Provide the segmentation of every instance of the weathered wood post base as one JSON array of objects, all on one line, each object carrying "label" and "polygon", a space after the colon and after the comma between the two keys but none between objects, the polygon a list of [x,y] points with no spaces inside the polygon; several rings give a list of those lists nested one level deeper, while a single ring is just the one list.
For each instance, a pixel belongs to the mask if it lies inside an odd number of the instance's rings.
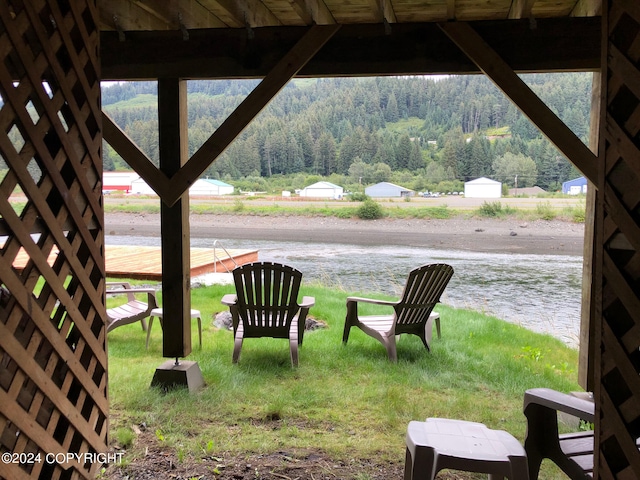
[{"label": "weathered wood post base", "polygon": [[164,391],[176,388],[188,388],[190,393],[194,393],[205,385],[201,371],[197,362],[193,361],[179,361],[171,359],[163,363],[157,368],[151,383],[151,387],[159,387]]}]

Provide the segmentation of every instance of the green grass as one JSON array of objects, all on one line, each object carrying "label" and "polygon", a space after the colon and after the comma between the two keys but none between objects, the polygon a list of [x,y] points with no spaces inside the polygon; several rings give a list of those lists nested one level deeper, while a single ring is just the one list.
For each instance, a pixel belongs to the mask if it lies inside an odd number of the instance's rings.
[{"label": "green grass", "polygon": [[[459,210],[443,205],[429,207],[417,204],[407,207],[404,200],[402,206],[387,202],[376,202],[380,207],[380,218],[411,219],[449,219],[462,216],[476,216],[498,218],[516,218],[534,221],[540,219],[549,220],[558,219],[584,224],[585,210],[584,204],[573,206],[555,206],[548,201],[540,202],[529,208],[518,208],[499,201],[485,202],[474,210]],[[362,202],[327,203],[323,204],[290,203],[286,202],[263,205],[252,204],[251,198],[234,198],[227,202],[195,203],[190,206],[191,213],[195,215],[204,214],[262,216],[287,216],[332,217],[351,219],[359,218],[359,210],[363,204]],[[157,214],[160,210],[160,201],[140,201],[139,197],[131,201],[125,198],[121,202],[105,204],[105,213],[114,213]]]},{"label": "green grass", "polygon": [[[398,344],[398,364],[389,363],[383,346],[357,329],[352,329],[348,345],[341,345],[346,296],[355,292],[315,285],[304,285],[302,295],[313,295],[317,301],[310,315],[327,323],[329,328],[307,333],[300,351],[300,367],[291,368],[287,341],[275,339],[246,339],[238,366],[231,363],[233,343],[232,332],[216,330],[210,323],[215,313],[226,310],[219,301],[223,294],[233,292],[233,286],[214,286],[192,290],[192,306],[203,314],[203,349],[198,349],[194,321],[192,325],[194,350],[188,359],[198,361],[207,386],[195,395],[179,390],[164,394],[148,387],[156,367],[162,363],[160,327],[154,325],[150,349],[144,350],[145,335],[138,324],[120,327],[109,334],[109,388],[112,436],[129,443],[128,427],[144,423],[165,446],[192,458],[201,458],[207,450],[241,453],[267,453],[315,447],[339,459],[353,458],[400,462],[404,459],[404,437],[408,422],[437,416],[483,422],[491,428],[507,430],[523,442],[526,424],[522,411],[523,392],[530,387],[548,387],[563,391],[576,390],[578,353],[550,336],[533,333],[521,327],[475,312],[438,305],[442,320],[443,339],[433,338],[431,353],[426,351],[417,337],[403,335]],[[143,455],[144,447],[133,442],[127,453],[128,461]],[[541,478],[557,478],[550,467],[546,465]]]}]

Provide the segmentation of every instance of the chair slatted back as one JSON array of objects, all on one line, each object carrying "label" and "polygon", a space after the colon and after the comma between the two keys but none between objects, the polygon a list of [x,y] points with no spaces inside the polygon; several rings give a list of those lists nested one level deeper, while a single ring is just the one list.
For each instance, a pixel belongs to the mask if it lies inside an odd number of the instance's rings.
[{"label": "chair slatted back", "polygon": [[288,338],[291,324],[299,309],[297,300],[302,277],[301,272],[289,266],[270,262],[255,262],[240,266],[233,270],[233,276],[236,289],[238,313],[243,325],[244,337],[261,337]]},{"label": "chair slatted back", "polygon": [[400,301],[395,307],[396,315],[396,326],[407,326],[424,324],[427,320],[434,307],[440,300],[440,298],[454,272],[453,268],[449,265],[445,264],[428,264],[415,269],[410,272]]}]

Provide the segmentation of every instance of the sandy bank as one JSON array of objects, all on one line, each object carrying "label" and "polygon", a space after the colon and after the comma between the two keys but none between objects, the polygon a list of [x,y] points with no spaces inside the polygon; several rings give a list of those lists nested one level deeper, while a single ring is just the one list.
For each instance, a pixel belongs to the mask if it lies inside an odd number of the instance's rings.
[{"label": "sandy bank", "polygon": [[[584,225],[561,221],[549,221],[539,220],[532,222],[507,219],[472,219],[456,218],[445,220],[399,219],[360,220],[325,217],[227,215],[202,214],[190,216],[191,236],[200,238],[311,242],[316,243],[343,243],[359,245],[401,245],[418,247],[504,253],[583,255]],[[106,213],[105,218],[105,231],[108,235],[160,236],[160,214],[140,214]]]}]

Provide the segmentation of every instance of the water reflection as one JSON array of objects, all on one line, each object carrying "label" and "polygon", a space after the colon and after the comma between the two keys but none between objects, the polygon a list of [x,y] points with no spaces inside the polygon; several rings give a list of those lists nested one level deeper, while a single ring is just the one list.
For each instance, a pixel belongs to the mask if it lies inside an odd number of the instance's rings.
[{"label": "water reflection", "polygon": [[[223,244],[225,248],[258,249],[260,261],[274,261],[288,264],[302,271],[306,280],[318,280],[327,285],[338,286],[351,293],[382,292],[399,295],[408,272],[416,266],[428,263],[448,263],[454,267],[455,273],[441,300],[448,305],[479,310],[539,332],[550,333],[573,347],[577,347],[579,334],[582,256],[503,254],[440,250],[400,246],[376,247],[333,244],[321,244],[234,240],[225,240]],[[159,245],[159,239],[148,237],[106,236],[106,244],[147,245]],[[212,248],[213,240],[192,238],[192,246]]]}]

